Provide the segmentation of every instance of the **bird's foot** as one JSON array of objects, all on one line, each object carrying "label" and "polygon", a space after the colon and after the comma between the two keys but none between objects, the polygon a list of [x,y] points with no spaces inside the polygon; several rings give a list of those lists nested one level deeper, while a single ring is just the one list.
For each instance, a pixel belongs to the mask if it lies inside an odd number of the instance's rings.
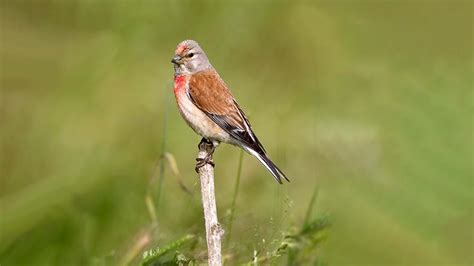
[{"label": "bird's foot", "polygon": [[206,165],[207,164],[212,165],[210,166],[215,167],[215,164],[212,159],[212,155],[209,155],[204,158],[196,158],[197,163],[196,164],[195,170],[198,174],[200,168]]},{"label": "bird's foot", "polygon": [[216,147],[214,143],[206,138],[202,138],[198,146],[199,150],[202,151],[204,150],[207,151],[207,155],[203,158],[196,158],[197,163],[196,164],[195,170],[197,173],[199,169],[207,164],[212,165],[210,166],[215,167],[212,157]]},{"label": "bird's foot", "polygon": [[[214,145],[213,142],[205,138],[202,138],[199,144],[198,143],[198,148],[200,151],[203,147],[205,150],[207,146],[208,147],[211,149],[211,153],[213,153],[214,149]],[[200,146],[205,145],[202,147]]]}]

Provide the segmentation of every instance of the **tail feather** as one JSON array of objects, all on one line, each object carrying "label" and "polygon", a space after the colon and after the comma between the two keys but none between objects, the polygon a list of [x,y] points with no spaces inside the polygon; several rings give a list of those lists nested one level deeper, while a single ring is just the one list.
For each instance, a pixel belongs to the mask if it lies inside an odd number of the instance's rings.
[{"label": "tail feather", "polygon": [[286,181],[290,182],[290,181],[282,171],[267,157],[265,153],[262,152],[260,153],[250,148],[246,147],[244,147],[245,150],[257,158],[266,168],[273,176],[278,183],[283,184],[282,180],[282,176]]}]

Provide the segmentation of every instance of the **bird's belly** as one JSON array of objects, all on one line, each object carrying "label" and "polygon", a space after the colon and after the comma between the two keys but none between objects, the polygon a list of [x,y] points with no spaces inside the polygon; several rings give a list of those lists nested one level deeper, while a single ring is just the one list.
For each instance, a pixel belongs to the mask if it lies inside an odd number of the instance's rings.
[{"label": "bird's belly", "polygon": [[182,116],[186,122],[195,132],[204,137],[211,140],[216,140],[220,142],[229,142],[230,138],[229,134],[226,132],[215,123],[202,111],[194,105],[186,94],[184,90],[176,92],[176,98],[180,112]]}]

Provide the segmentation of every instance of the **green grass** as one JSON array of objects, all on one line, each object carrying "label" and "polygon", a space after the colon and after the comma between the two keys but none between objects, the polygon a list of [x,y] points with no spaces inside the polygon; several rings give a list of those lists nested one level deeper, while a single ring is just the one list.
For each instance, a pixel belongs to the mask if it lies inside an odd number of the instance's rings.
[{"label": "green grass", "polygon": [[[251,262],[253,257],[280,265],[303,261],[336,265],[472,265],[474,210],[473,176],[472,91],[472,3],[428,1],[417,2],[395,1],[376,3],[372,1],[302,3],[298,2],[258,3],[176,1],[84,1],[0,1],[0,265],[113,265],[130,262],[138,265],[145,250],[168,247],[184,236],[193,235],[195,244],[168,251],[163,260],[205,262],[205,243],[198,182],[194,167],[199,139],[183,122],[175,106],[171,86],[173,70],[169,61],[178,42],[192,37],[201,44],[249,117],[253,127],[272,159],[292,180],[280,187],[254,158],[245,154],[239,167],[239,150],[222,144],[215,153],[217,201],[220,221],[226,226],[232,220],[230,241],[223,248],[228,265]],[[332,227],[322,230],[325,240],[308,250],[309,245],[278,254],[282,244],[297,238],[308,244],[315,234],[301,236],[309,207],[317,211],[309,216],[309,224],[327,216]],[[317,200],[313,203],[314,187],[318,188]]]}]

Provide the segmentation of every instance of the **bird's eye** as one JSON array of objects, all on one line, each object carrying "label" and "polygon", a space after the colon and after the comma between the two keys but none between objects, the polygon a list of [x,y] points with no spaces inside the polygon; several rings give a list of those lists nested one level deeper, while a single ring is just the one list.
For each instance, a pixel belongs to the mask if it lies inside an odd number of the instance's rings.
[{"label": "bird's eye", "polygon": [[194,55],[194,53],[190,53],[186,56],[189,58],[193,57]]}]

